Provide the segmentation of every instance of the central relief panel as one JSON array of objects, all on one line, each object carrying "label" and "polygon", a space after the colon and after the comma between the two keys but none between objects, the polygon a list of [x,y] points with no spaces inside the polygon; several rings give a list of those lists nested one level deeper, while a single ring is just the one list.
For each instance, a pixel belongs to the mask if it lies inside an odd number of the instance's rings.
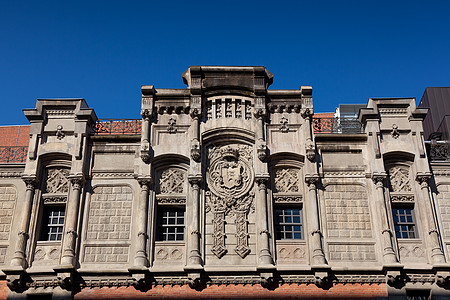
[{"label": "central relief panel", "polygon": [[[208,148],[208,168],[206,176],[208,190],[206,193],[206,206],[207,220],[210,219],[212,243],[210,250],[216,257],[221,258],[228,253],[230,248],[234,245],[234,252],[243,258],[250,254],[251,250],[249,243],[248,218],[250,213],[254,213],[254,194],[252,191],[254,180],[254,173],[252,164],[253,158],[252,146],[234,144],[218,147],[213,146]],[[229,223],[234,222],[234,227]]]}]

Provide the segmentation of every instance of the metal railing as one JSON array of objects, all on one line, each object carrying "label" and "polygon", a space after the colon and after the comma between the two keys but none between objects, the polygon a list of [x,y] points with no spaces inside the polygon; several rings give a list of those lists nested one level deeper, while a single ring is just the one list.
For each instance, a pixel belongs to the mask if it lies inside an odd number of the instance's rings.
[{"label": "metal railing", "polygon": [[450,161],[450,143],[432,143],[427,145],[429,145],[429,157],[431,161]]},{"label": "metal railing", "polygon": [[100,119],[96,121],[95,131],[95,135],[130,135],[141,134],[141,119]]},{"label": "metal railing", "polygon": [[0,147],[0,164],[9,163],[24,163],[26,162],[28,147],[26,146],[4,146]]},{"label": "metal railing", "polygon": [[333,117],[329,118],[313,118],[313,128],[315,133],[360,133],[364,132],[362,125],[356,118],[337,118]]}]

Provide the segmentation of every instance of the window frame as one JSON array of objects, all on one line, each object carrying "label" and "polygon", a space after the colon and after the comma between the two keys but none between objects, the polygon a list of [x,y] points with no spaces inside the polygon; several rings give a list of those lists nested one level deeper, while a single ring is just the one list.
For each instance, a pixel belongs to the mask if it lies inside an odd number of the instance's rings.
[{"label": "window frame", "polygon": [[[302,205],[285,205],[275,204],[274,207],[274,219],[273,217],[274,227],[275,241],[284,241],[282,242],[291,241],[301,241],[305,240],[304,231],[304,226],[305,226],[304,222],[303,209]],[[292,211],[290,215],[284,214],[287,210],[298,210],[299,212],[298,216],[300,221],[295,223],[293,219],[291,223],[285,222],[279,222],[279,216],[278,212],[283,211],[283,216],[294,218],[298,215],[294,215]],[[286,238],[286,233],[289,233],[293,236],[290,238]],[[290,226],[293,229],[290,231],[286,231],[286,227]],[[300,231],[295,231],[294,227],[298,226],[300,227]],[[300,234],[300,238],[295,237],[296,234]],[[278,230],[281,226],[284,230]],[[280,232],[283,236],[283,238],[280,237]]]},{"label": "window frame", "polygon": [[[155,242],[186,242],[186,206],[164,205],[158,205],[156,215],[156,227]],[[163,213],[167,212],[171,212],[175,212],[175,224],[163,224],[162,221],[164,218]],[[178,213],[183,211],[183,224],[178,224],[177,221],[179,218]],[[164,230],[169,228],[175,228],[175,232],[171,233]],[[176,237],[173,240],[164,238],[164,236],[168,236],[173,235]],[[181,239],[177,239],[177,236],[182,234],[183,238]],[[182,228],[182,233],[178,233],[178,229]],[[167,216],[167,220],[169,220],[170,216]]]},{"label": "window frame", "polygon": [[[53,204],[51,205],[43,205],[43,210],[42,214],[41,223],[38,241],[41,242],[62,242],[64,235],[64,231],[66,215],[66,204]],[[63,214],[62,217],[62,223],[60,223],[61,215],[56,216],[59,224],[50,224],[49,218],[54,216],[50,216],[50,214],[56,211]],[[56,239],[53,240],[49,238],[52,234],[56,234]],[[55,233],[51,233],[51,228],[56,228],[57,231]],[[60,237],[60,239],[57,238]]]},{"label": "window frame", "polygon": [[[395,237],[398,239],[404,240],[417,239],[419,238],[418,234],[416,217],[415,216],[414,206],[396,205],[392,205],[391,209],[392,213],[392,221],[393,221]],[[403,210],[409,210],[411,214],[411,222],[406,222],[408,221],[402,222],[396,221],[394,220],[398,217],[396,216],[401,217],[400,215],[394,213],[395,209],[396,211]],[[398,226],[408,226],[408,230],[406,231],[399,231],[395,228]],[[409,226],[413,226],[413,231],[409,230]],[[407,237],[403,237],[403,233],[407,233]],[[406,217],[408,217],[407,213],[402,215]],[[398,236],[399,232],[401,236]],[[413,236],[410,236],[412,232]]]}]

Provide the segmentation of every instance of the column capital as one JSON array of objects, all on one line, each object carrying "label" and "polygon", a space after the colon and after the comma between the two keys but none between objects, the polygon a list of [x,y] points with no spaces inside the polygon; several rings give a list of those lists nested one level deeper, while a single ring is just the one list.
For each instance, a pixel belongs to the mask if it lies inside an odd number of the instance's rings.
[{"label": "column capital", "polygon": [[301,116],[305,119],[311,119],[313,115],[314,114],[312,110],[308,108],[307,108],[303,110],[302,109]]},{"label": "column capital", "polygon": [[257,108],[256,110],[255,108],[254,114],[255,118],[259,119],[257,120],[262,120],[266,115],[267,114],[266,109],[261,108]]},{"label": "column capital", "polygon": [[79,190],[82,188],[82,184],[83,186],[85,180],[84,175],[80,174],[72,174],[68,176],[68,178],[70,181],[74,190]]},{"label": "column capital", "polygon": [[199,189],[201,184],[203,180],[201,174],[189,174],[188,176],[188,180],[191,185],[194,189]]},{"label": "column capital", "polygon": [[148,190],[150,186],[152,183],[152,177],[150,176],[137,176],[136,179],[138,182],[142,190]]},{"label": "column capital", "polygon": [[149,109],[142,109],[140,115],[141,113],[142,119],[146,121],[150,121],[150,120],[153,115],[153,110]]},{"label": "column capital", "polygon": [[259,189],[259,190],[263,190],[267,189],[269,183],[270,177],[270,175],[266,173],[264,174],[259,174],[255,175],[255,181]]},{"label": "column capital", "polygon": [[191,108],[189,113],[192,119],[196,119],[197,120],[200,118],[201,114],[201,110],[198,108]]},{"label": "column capital", "polygon": [[431,174],[429,173],[417,173],[416,176],[416,180],[421,186],[421,188],[427,188],[429,183],[429,181],[431,178]]},{"label": "column capital", "polygon": [[376,186],[378,188],[382,188],[384,186],[387,176],[385,172],[381,172],[379,173],[373,173],[371,179],[372,177],[372,180]]},{"label": "column capital", "polygon": [[38,182],[36,176],[32,175],[25,175],[23,176],[22,177],[23,182],[24,181],[26,185],[26,189],[29,190],[34,190]]},{"label": "column capital", "polygon": [[309,190],[311,190],[316,189],[317,185],[319,182],[319,176],[315,174],[316,175],[306,175],[305,178],[305,182],[307,183]]}]

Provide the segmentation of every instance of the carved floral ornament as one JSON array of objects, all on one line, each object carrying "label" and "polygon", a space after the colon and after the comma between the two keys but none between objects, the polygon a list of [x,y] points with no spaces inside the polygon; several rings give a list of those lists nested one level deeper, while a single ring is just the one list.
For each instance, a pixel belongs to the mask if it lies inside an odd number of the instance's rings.
[{"label": "carved floral ornament", "polygon": [[209,190],[206,195],[207,196],[206,211],[214,213],[213,222],[213,243],[212,252],[219,258],[226,254],[227,250],[225,244],[225,217],[228,215],[235,215],[236,232],[235,234],[237,242],[235,252],[243,258],[249,253],[247,225],[247,216],[252,206],[254,194],[251,191],[254,180],[254,172],[251,164],[252,160],[252,151],[250,146],[242,145],[228,145],[220,147],[212,147],[208,149],[208,158],[210,162],[210,166],[206,176],[207,183]]}]

